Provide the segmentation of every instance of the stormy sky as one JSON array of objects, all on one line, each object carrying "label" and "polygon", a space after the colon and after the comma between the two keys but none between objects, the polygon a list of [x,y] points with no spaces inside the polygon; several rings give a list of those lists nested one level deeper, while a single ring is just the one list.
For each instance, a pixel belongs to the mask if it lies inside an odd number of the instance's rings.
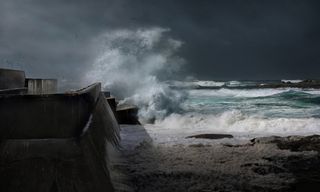
[{"label": "stormy sky", "polygon": [[57,78],[70,81],[77,81],[87,70],[96,55],[96,49],[93,39],[109,30],[122,29],[135,29],[153,27],[161,27],[169,30],[167,35],[184,43],[176,54],[186,61],[182,71],[182,76],[193,76],[199,79],[289,79],[320,78],[320,2],[316,0],[199,0],[56,0],[0,0],[0,67],[23,69],[31,76]]}]

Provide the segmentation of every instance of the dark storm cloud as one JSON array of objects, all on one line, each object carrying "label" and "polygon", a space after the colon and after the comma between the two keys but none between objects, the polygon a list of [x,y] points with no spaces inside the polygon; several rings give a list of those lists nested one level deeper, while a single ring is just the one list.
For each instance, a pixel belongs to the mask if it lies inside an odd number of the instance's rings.
[{"label": "dark storm cloud", "polygon": [[94,46],[91,42],[94,37],[110,29],[149,27],[157,26],[171,29],[170,35],[185,42],[179,54],[187,60],[185,70],[200,79],[268,79],[291,78],[320,78],[320,6],[318,1],[276,0],[272,1],[242,0],[204,0],[198,1],[182,0],[56,0],[1,0],[0,5],[0,66],[23,68],[32,75],[57,77],[61,79],[67,76],[71,79],[76,79],[84,73],[88,64],[94,57]]},{"label": "dark storm cloud", "polygon": [[130,9],[136,23],[151,25],[155,23],[170,27],[174,35],[186,42],[182,54],[190,64],[186,67],[200,78],[221,79],[268,79],[291,78],[320,78],[320,10],[320,3],[316,1],[296,1],[292,0],[262,1],[251,0],[233,1],[229,0],[219,1],[185,1],[181,0],[171,1],[153,1],[141,0]]},{"label": "dark storm cloud", "polygon": [[106,30],[107,26],[112,26],[115,19],[107,15],[106,11],[111,10],[113,4],[102,1],[88,1],[74,0],[70,1],[60,0],[51,1],[43,0],[9,0],[0,2],[0,61],[2,67],[16,68],[25,70],[30,76],[43,77],[52,77],[62,79],[67,79],[70,81],[77,80],[85,71],[88,62],[92,62],[92,51],[94,48],[91,44],[91,39],[102,31]]}]

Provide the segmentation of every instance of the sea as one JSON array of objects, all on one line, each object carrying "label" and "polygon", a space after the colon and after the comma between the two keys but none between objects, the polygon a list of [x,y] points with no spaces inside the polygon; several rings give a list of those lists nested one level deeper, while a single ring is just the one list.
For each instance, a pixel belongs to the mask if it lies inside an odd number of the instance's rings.
[{"label": "sea", "polygon": [[235,138],[221,139],[217,142],[236,142],[247,141],[256,137],[272,136],[307,135],[320,134],[320,89],[306,88],[260,88],[256,85],[285,82],[297,83],[302,80],[277,80],[275,81],[167,81],[166,84],[171,90],[184,93],[184,98],[179,100],[179,110],[168,113],[165,117],[157,119],[151,123],[144,123],[144,127],[154,142],[162,144],[188,144],[200,142],[205,144],[209,140],[201,139],[191,139],[186,137],[198,134],[231,134]]}]

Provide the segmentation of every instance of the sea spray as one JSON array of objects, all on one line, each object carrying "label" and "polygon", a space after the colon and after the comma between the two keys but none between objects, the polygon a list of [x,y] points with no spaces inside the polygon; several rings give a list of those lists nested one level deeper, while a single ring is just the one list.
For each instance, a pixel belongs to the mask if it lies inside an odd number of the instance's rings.
[{"label": "sea spray", "polygon": [[183,91],[172,90],[167,84],[163,83],[160,79],[170,79],[180,68],[184,61],[182,58],[178,57],[176,53],[183,43],[168,36],[169,29],[159,28],[142,29],[130,30],[126,29],[109,31],[96,39],[96,44],[100,45],[100,50],[96,59],[84,79],[87,82],[97,81],[102,82],[103,88],[111,91],[116,97],[121,99],[120,103],[131,103],[137,105],[140,109],[139,115],[140,121],[149,122],[157,119],[161,119],[173,112],[179,110],[179,106],[181,102],[185,97]]},{"label": "sea spray", "polygon": [[[100,48],[100,52],[84,79],[87,82],[101,81],[105,90],[110,90],[116,97],[121,99],[120,103],[131,103],[140,107],[139,118],[144,123],[155,122],[155,124],[144,124],[147,132],[159,141],[170,142],[170,140],[185,142],[185,137],[197,133],[230,133],[237,137],[251,138],[258,135],[320,134],[319,126],[320,122],[319,114],[320,110],[320,94],[319,89],[279,88],[275,89],[247,88],[249,86],[271,82],[267,81],[198,81],[194,79],[185,81],[170,81],[180,69],[184,60],[177,56],[178,51],[182,44],[181,42],[168,37],[168,29],[158,28],[151,28],[147,29],[125,30],[113,30],[98,37],[96,43]],[[200,90],[199,87],[206,87]]]}]

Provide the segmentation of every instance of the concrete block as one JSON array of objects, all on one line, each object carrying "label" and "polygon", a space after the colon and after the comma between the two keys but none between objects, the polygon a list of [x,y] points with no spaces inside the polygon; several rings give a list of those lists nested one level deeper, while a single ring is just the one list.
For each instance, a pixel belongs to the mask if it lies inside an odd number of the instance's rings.
[{"label": "concrete block", "polygon": [[57,93],[57,79],[32,79],[28,78],[27,80],[26,78],[26,85],[28,89],[28,94],[52,94]]},{"label": "concrete block", "polygon": [[25,75],[24,71],[7,69],[0,69],[0,90],[4,89],[8,89],[21,88],[25,87]]},{"label": "concrete block", "polygon": [[131,105],[122,105],[117,107],[116,114],[117,120],[119,124],[140,124],[140,122],[138,120],[138,110],[139,110],[137,106]]}]

